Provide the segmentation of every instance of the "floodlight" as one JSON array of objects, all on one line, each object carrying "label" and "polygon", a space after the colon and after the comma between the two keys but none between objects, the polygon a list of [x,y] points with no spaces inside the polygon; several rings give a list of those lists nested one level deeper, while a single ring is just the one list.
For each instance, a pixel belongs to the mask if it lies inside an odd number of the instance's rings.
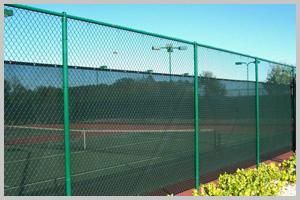
[{"label": "floodlight", "polygon": [[160,50],[161,48],[157,46],[152,46],[152,50]]},{"label": "floodlight", "polygon": [[240,62],[235,62],[235,65],[241,65],[246,63]]},{"label": "floodlight", "polygon": [[179,46],[178,49],[181,50],[187,50],[187,46]]}]

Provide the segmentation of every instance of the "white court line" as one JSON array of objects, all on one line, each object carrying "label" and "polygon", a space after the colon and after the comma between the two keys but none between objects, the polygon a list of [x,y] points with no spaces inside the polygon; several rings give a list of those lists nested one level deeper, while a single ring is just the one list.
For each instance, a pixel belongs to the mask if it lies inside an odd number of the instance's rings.
[{"label": "white court line", "polygon": [[[145,162],[145,161],[154,160],[161,158],[163,157],[155,157],[153,158],[152,158],[136,161],[124,164],[122,164],[115,166],[108,167],[95,170],[86,172],[84,172],[72,175],[72,177],[78,176],[91,173],[102,171],[110,169],[112,169],[128,165],[136,163]],[[55,178],[43,181],[36,182],[28,184],[27,184],[21,187],[25,187],[38,184],[50,182],[54,180],[54,179],[57,180],[65,179],[65,177],[58,177],[60,178]],[[5,190],[9,190],[18,188],[21,186],[12,186]],[[188,151],[184,151],[173,153],[175,154],[187,152],[193,152],[195,151],[186,150]],[[167,161],[170,161],[175,159],[167,159]],[[169,156],[172,155],[171,153]]]},{"label": "white court line", "polygon": [[[143,142],[134,143],[128,144],[119,145],[108,147],[107,147],[96,149],[94,150],[98,150],[96,151],[111,149],[121,147],[136,145],[141,144],[149,143],[157,141],[161,141],[161,139],[156,139],[158,140],[154,140]],[[9,161],[4,163],[10,164],[11,163],[16,163],[21,162],[34,160],[45,159],[56,157],[62,156],[66,155],[63,153],[61,154],[57,154],[43,157],[39,157],[30,159],[26,159],[14,161]],[[85,151],[77,151],[75,152],[71,152],[71,154],[88,153]],[[94,152],[89,152],[92,153]]]},{"label": "white court line", "polygon": [[[153,157],[155,158],[146,159],[132,162],[118,165],[104,168],[99,169],[91,171],[85,172],[80,173],[72,175],[72,177],[74,177],[86,174],[93,173],[110,169],[112,169],[125,166],[136,163],[144,162],[146,161],[158,159],[163,157]],[[28,184],[21,186],[24,187],[30,186],[34,185],[44,183],[50,182],[54,180],[54,179],[49,179],[50,180],[41,181]],[[9,190],[21,187],[19,186],[12,186],[5,190]],[[65,177],[58,177],[60,178],[55,178],[55,181],[56,180],[65,179]]]},{"label": "white court line", "polygon": [[[128,132],[137,133],[148,133],[148,132],[152,133],[171,132],[194,132],[194,129],[179,129],[155,130],[144,130],[146,129],[139,130],[133,129],[135,130],[114,130],[110,129],[102,130],[104,129],[99,130],[87,129],[70,129],[71,132],[80,132],[84,131],[88,133],[90,132],[109,133],[124,133]],[[5,127],[9,128],[24,129],[42,130],[57,131],[64,131],[64,129],[52,128],[34,127],[20,126],[6,125]],[[215,130],[213,129],[200,129],[200,132],[209,132]]]},{"label": "white court line", "polygon": [[[131,130],[121,130],[103,129],[99,130],[87,129],[70,129],[70,132],[80,132],[84,131],[88,132],[111,133],[123,133],[127,132],[140,133],[146,133],[150,132],[153,133],[157,132],[161,133],[162,132],[191,132],[195,130],[193,129],[178,129],[170,130],[172,129],[164,130],[144,130],[146,129],[138,130],[135,129]],[[57,131],[64,131],[64,129],[54,128],[33,127],[21,126],[20,126],[6,125],[5,128],[9,128],[24,129],[42,130]]]},{"label": "white court line", "polygon": [[151,160],[156,160],[160,158],[163,158],[161,157],[156,157],[152,158],[141,160],[128,163],[122,164],[116,166],[108,167],[92,171],[84,172],[73,175],[71,176],[78,176],[82,175],[96,172],[105,170],[109,169],[118,168],[116,167],[126,166],[131,164],[143,162]]},{"label": "white court line", "polygon": [[45,130],[60,131],[64,131],[64,129],[53,128],[39,127],[34,127],[20,126],[8,125],[3,126],[6,128],[12,128],[27,129],[41,130]]},{"label": "white court line", "polygon": [[[10,161],[4,162],[8,164],[21,162],[28,161],[43,159],[47,159],[62,156],[64,156],[64,153],[60,153],[62,154],[58,154],[47,156],[34,158],[30,159],[26,159],[14,161]],[[98,151],[104,150],[116,148],[121,147],[136,145],[141,144],[149,143],[158,141],[162,141],[162,139],[160,137],[159,139],[143,142],[133,143],[129,144],[119,145],[97,149],[95,150],[100,150]],[[55,129],[47,128],[33,127],[32,129],[43,130],[62,130],[63,132],[63,129]],[[7,126],[5,127],[25,129],[31,129],[31,128],[30,127],[20,126]],[[147,132],[151,131],[155,132],[160,131],[158,130],[134,130],[138,132],[144,131]],[[74,152],[71,152],[71,154],[87,153],[85,152],[87,151],[78,151]],[[200,129],[201,132],[212,131],[215,129]],[[175,130],[175,131],[175,132],[190,131],[195,131],[193,130],[187,129],[185,130]],[[87,132],[98,131],[96,132],[103,131],[107,131],[105,130],[85,130]],[[118,131],[131,132],[131,130],[130,130],[120,130]],[[173,132],[174,130],[167,130],[166,132]],[[73,130],[75,131],[82,132],[83,130]],[[113,132],[115,131],[113,130],[109,130]],[[155,139],[153,138],[147,138],[150,139]],[[159,130],[162,131],[163,132],[164,130]]]},{"label": "white court line", "polygon": [[[26,159],[14,161],[6,161],[5,164],[17,163],[19,162],[30,161],[34,160],[47,159],[62,156],[66,155],[63,153],[59,154],[51,155],[48,156],[38,157],[30,159]],[[124,147],[129,146],[143,144],[159,141],[162,141],[162,139],[155,139],[157,140],[145,141],[147,142],[142,142],[127,144],[112,146],[111,147],[107,147],[96,149],[95,150],[99,151],[104,150],[116,148],[120,147]],[[74,154],[87,153],[87,152],[83,150],[84,151],[79,151],[71,152],[71,154]],[[185,140],[182,138],[177,138],[175,140]],[[88,153],[93,153],[92,151]],[[175,139],[171,139],[173,140]]]},{"label": "white court line", "polygon": [[[104,150],[116,148],[120,147],[124,147],[129,146],[143,144],[159,141],[162,141],[162,139],[155,139],[157,140],[153,140],[144,142],[140,142],[128,144],[118,145],[96,149],[95,150],[99,151]],[[64,156],[65,154],[63,153],[61,154],[57,154],[48,156],[32,158],[33,159],[26,159],[14,161],[8,161],[4,163],[6,163],[8,164],[21,162],[28,161],[43,159],[46,159],[55,157]],[[74,152],[71,152],[71,154],[74,154],[87,153],[86,151],[78,151]],[[179,138],[175,140],[181,140],[183,139]],[[94,153],[92,151],[88,153]]]}]

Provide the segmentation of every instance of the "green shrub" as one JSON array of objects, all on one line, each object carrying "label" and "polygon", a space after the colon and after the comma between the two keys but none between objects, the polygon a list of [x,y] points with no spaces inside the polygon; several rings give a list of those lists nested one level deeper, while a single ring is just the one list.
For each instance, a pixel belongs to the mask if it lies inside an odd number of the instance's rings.
[{"label": "green shrub", "polygon": [[277,195],[280,191],[288,182],[295,183],[296,181],[296,156],[294,155],[279,165],[278,166],[273,163],[269,164],[261,164],[258,169],[239,169],[233,174],[229,174],[225,173],[219,176],[217,183],[209,183],[200,185],[199,191],[195,190],[193,192],[193,196],[272,196]]},{"label": "green shrub", "polygon": [[294,153],[294,155],[289,158],[289,159],[284,161],[279,165],[282,170],[282,175],[281,180],[283,181],[287,181],[291,183],[296,183],[296,156]]}]

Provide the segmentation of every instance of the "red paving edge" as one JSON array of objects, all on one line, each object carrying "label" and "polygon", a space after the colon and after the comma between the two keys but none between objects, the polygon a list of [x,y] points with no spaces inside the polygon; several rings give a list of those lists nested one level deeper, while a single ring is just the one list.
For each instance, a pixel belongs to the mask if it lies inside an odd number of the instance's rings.
[{"label": "red paving edge", "polygon": [[[272,162],[277,164],[283,161],[283,160],[287,160],[289,157],[293,155],[293,152],[291,151],[286,153],[285,153],[275,157],[273,159],[264,161],[264,163],[268,163],[266,164],[272,163]],[[192,196],[192,191],[195,189],[193,188],[188,190],[187,190],[183,192],[177,194],[174,196]],[[247,168],[255,168],[256,166],[257,165],[253,165],[249,167]],[[210,183],[217,182],[217,179],[214,180],[209,182]]]}]

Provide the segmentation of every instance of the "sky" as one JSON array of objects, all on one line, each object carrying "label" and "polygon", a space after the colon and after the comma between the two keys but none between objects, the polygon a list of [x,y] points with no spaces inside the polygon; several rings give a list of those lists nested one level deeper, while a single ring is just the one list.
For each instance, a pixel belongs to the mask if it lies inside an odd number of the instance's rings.
[{"label": "sky", "polygon": [[257,5],[253,4],[249,5],[229,4],[168,4],[97,4],[93,5],[85,4],[31,4],[31,6],[52,10],[60,12],[65,11],[69,14],[93,19],[105,22],[161,34],[218,47],[235,51],[276,61],[296,65],[296,6],[291,4]]},{"label": "sky", "polygon": [[[79,16],[109,23],[183,39],[263,58],[292,65],[296,65],[296,50],[295,5],[256,5],[184,4],[167,5],[163,4],[92,4],[29,4],[31,6],[59,12],[64,11],[71,15]],[[157,73],[176,74],[194,73],[194,56],[193,45],[186,44],[173,41],[84,22],[76,20],[68,19],[68,65],[75,66],[87,67],[96,69],[104,65],[111,69],[139,71],[152,70]],[[5,35],[4,40],[5,60],[35,63],[54,64],[62,64],[61,21],[59,17],[11,8],[14,12],[14,16],[5,18]],[[216,78],[235,80],[255,80],[255,71],[254,64],[250,64],[248,70],[245,65],[235,65],[236,62],[253,62],[252,58],[245,57],[202,47],[198,47],[198,74],[208,71],[212,72]],[[163,46],[169,43],[178,46],[186,45],[187,49],[183,51],[176,50],[172,53],[170,61],[166,50],[153,51],[151,46]],[[259,65],[259,81],[266,81],[273,65],[262,61]]]}]

